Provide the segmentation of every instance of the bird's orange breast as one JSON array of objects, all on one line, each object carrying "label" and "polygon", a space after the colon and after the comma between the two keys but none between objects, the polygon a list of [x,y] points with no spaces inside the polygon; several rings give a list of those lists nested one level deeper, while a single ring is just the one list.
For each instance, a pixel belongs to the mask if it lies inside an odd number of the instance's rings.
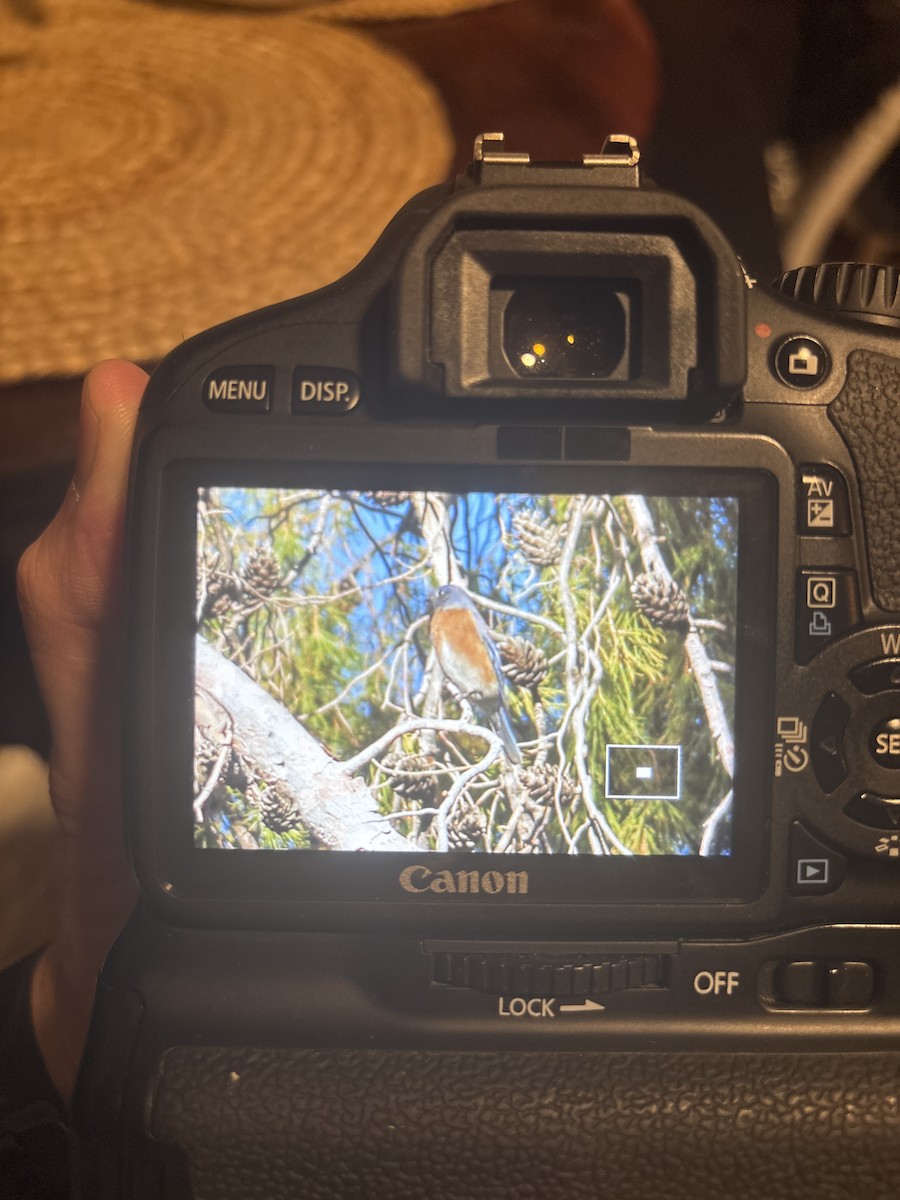
[{"label": "bird's orange breast", "polygon": [[437,610],[431,618],[431,636],[442,668],[447,676],[465,692],[470,693],[477,689],[488,695],[497,690],[496,674],[488,649],[484,644],[471,613],[462,608]]}]

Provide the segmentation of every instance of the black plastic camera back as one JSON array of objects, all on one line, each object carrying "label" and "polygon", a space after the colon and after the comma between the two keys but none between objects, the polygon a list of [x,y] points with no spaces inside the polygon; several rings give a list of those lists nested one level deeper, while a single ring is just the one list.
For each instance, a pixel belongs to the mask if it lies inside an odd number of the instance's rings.
[{"label": "black plastic camera back", "polygon": [[[889,1200],[900,1176],[896,1097],[900,1086],[900,507],[896,487],[900,422],[899,272],[849,263],[793,271],[772,291],[750,280],[718,230],[688,202],[641,184],[634,140],[618,137],[579,164],[533,163],[484,134],[467,177],[412,199],[355,272],[320,292],[238,319],[178,347],[152,376],[139,419],[130,488],[126,816],[142,901],[103,969],[75,1102],[83,1200],[285,1197],[631,1197]],[[493,692],[467,682],[460,629],[475,635]],[[639,679],[616,675],[634,643],[653,648]],[[647,718],[612,709],[625,693]]]}]

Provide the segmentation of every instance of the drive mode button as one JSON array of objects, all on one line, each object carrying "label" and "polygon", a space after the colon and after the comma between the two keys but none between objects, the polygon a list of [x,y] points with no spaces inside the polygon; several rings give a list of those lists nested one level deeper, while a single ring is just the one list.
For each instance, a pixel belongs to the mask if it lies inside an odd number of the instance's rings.
[{"label": "drive mode button", "polygon": [[304,366],[294,370],[292,393],[292,410],[294,414],[307,413],[330,414],[348,411],[357,405],[360,397],[360,381],[353,372],[341,368]]},{"label": "drive mode button", "polygon": [[261,366],[231,366],[217,369],[210,374],[203,385],[203,398],[205,405],[214,411],[232,413],[266,413],[271,407],[275,373],[273,367]]}]

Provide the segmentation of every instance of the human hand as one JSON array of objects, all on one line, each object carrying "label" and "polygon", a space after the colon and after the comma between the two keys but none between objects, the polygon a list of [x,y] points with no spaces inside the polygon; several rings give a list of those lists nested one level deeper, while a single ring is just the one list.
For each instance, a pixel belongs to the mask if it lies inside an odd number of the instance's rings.
[{"label": "human hand", "polygon": [[51,726],[50,792],[60,831],[60,910],[56,933],[34,968],[31,997],[34,1032],[51,1079],[64,1098],[71,1094],[83,1050],[98,973],[107,952],[133,907],[137,889],[125,856],[122,825],[120,736],[123,574],[123,533],[129,458],[136,417],[147,375],[131,363],[110,360],[94,368],[84,381],[75,476],[57,515],[20,561],[18,575],[19,600],[35,670]]}]

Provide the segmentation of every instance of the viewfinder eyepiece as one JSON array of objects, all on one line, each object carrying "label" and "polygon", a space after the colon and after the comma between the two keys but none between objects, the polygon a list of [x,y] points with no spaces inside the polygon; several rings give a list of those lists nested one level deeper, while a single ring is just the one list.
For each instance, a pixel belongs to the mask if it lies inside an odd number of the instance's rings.
[{"label": "viewfinder eyepiece", "polygon": [[504,315],[504,351],[512,369],[518,376],[566,379],[626,379],[630,377],[629,353],[633,315],[631,298],[624,286],[611,279],[576,277],[565,278],[535,278],[497,281],[495,289],[510,292]]}]

